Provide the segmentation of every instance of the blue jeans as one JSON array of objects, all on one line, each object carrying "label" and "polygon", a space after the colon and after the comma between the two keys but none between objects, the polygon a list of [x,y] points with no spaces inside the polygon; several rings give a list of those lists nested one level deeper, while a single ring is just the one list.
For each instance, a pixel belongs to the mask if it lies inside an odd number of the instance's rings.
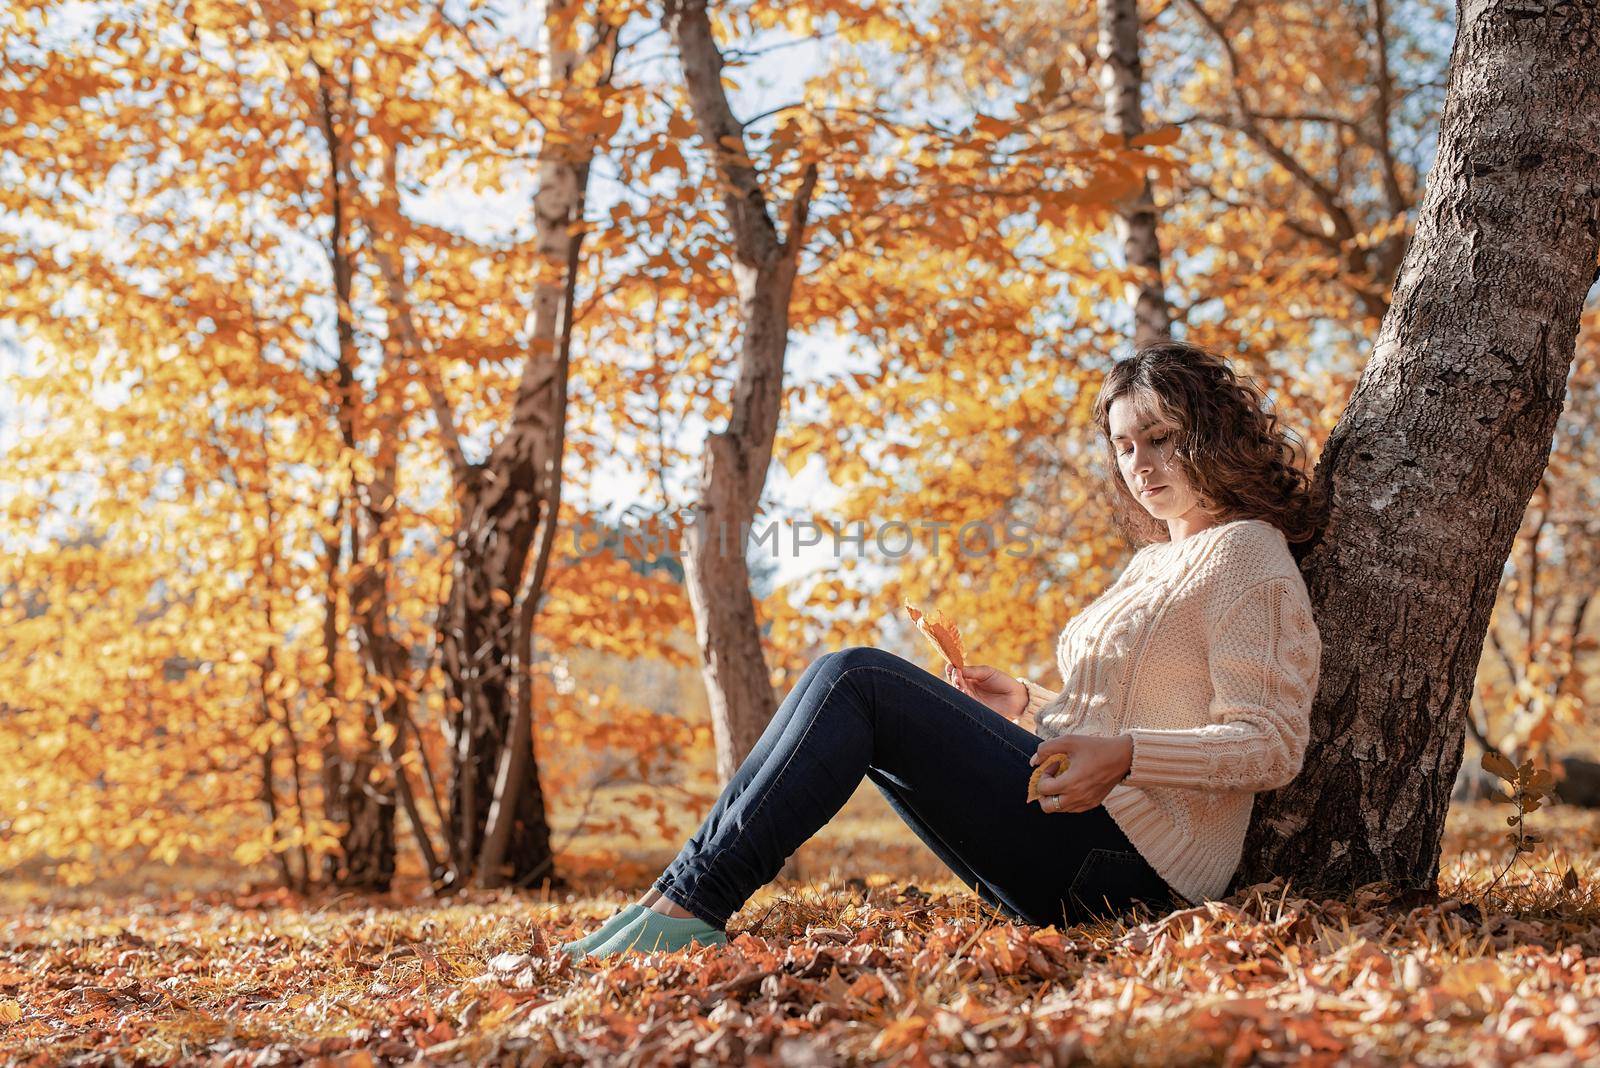
[{"label": "blue jeans", "polygon": [[1040,926],[1076,924],[1148,906],[1157,914],[1188,905],[1147,863],[1102,806],[1081,813],[1048,813],[1025,799],[1032,755],[1042,740],[923,668],[886,650],[859,645],[821,656],[808,666],[701,825],[653,887],[670,900],[719,930],[755,891],[775,878],[787,858],[841,810],[865,776],[876,784],[894,810],[960,879],[1008,918]]}]

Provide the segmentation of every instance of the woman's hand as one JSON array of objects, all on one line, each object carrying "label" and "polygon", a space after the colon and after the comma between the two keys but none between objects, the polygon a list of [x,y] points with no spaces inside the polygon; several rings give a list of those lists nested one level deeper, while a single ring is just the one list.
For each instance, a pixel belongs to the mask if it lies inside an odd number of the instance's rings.
[{"label": "woman's hand", "polygon": [[987,665],[969,665],[959,671],[948,664],[944,667],[946,681],[979,701],[1008,720],[1015,722],[1025,710],[1028,702],[1027,691],[1015,677]]},{"label": "woman's hand", "polygon": [[1047,775],[1039,781],[1040,807],[1047,813],[1088,811],[1101,803],[1113,787],[1119,784],[1131,768],[1133,741],[1131,735],[1123,734],[1112,737],[1083,734],[1067,734],[1041,742],[1029,764],[1035,766],[1052,754],[1063,753],[1068,754],[1070,766],[1058,775]]}]

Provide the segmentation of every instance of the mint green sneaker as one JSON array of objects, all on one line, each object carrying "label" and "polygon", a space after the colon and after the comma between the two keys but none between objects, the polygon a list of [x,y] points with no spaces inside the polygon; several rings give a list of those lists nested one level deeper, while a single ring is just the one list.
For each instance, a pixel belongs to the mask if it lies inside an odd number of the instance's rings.
[{"label": "mint green sneaker", "polygon": [[624,928],[646,907],[635,901],[625,906],[602,924],[600,928],[585,937],[560,945],[560,950],[575,959],[580,959]]},{"label": "mint green sneaker", "polygon": [[633,952],[675,951],[693,945],[725,945],[728,941],[726,933],[695,917],[670,917],[646,908],[609,939],[590,951],[589,957],[600,958]]}]

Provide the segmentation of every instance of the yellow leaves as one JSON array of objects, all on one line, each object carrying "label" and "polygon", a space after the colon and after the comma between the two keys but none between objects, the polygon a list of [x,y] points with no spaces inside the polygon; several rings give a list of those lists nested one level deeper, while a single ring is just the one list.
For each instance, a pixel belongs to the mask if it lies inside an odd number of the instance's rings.
[{"label": "yellow leaves", "polygon": [[1376,247],[1394,237],[1404,234],[1408,226],[1409,217],[1408,213],[1400,212],[1389,218],[1381,220],[1370,228],[1356,235],[1353,242],[1357,247],[1366,248]]},{"label": "yellow leaves", "polygon": [[373,732],[373,740],[376,745],[386,750],[394,744],[398,733],[397,725],[392,722],[384,722]]},{"label": "yellow leaves", "polygon": [[233,859],[244,865],[254,865],[266,857],[270,850],[269,842],[265,839],[257,838],[241,842],[232,853]]},{"label": "yellow leaves", "polygon": [[666,128],[666,135],[674,141],[681,142],[693,136],[696,132],[696,125],[690,117],[680,112],[674,111],[668,118]]},{"label": "yellow leaves", "polygon": [[336,67],[339,57],[338,50],[344,45],[336,35],[323,32],[308,35],[307,49],[313,62],[326,70]]},{"label": "yellow leaves", "polygon": [[205,100],[202,94],[196,91],[186,89],[180,86],[174,90],[174,109],[178,114],[186,116],[194,116],[199,114],[205,109]]},{"label": "yellow leaves", "polygon": [[270,698],[281,701],[291,700],[301,691],[301,683],[298,678],[283,672],[272,672],[265,680],[263,690]]},{"label": "yellow leaves", "polygon": [[[1275,881],[1240,892],[1242,900],[1158,913],[1150,920],[1039,927],[1010,921],[934,866],[909,873],[894,861],[918,841],[898,820],[824,829],[807,847],[807,865],[855,872],[855,892],[820,896],[778,891],[752,903],[762,926],[736,924],[728,946],[648,965],[637,957],[598,963],[597,981],[615,984],[671,968],[679,1004],[614,1002],[602,1027],[593,1027],[593,1000],[549,999],[581,977],[528,950],[590,933],[617,907],[611,894],[508,905],[510,920],[429,898],[402,905],[358,899],[360,924],[324,899],[268,890],[196,897],[170,873],[145,871],[133,885],[156,881],[160,897],[128,903],[101,894],[88,911],[47,900],[7,910],[20,950],[0,965],[0,1002],[17,1001],[26,1028],[59,1002],[81,1017],[91,1005],[133,1014],[144,1041],[180,1045],[193,1018],[138,1011],[152,989],[231,1006],[239,1029],[265,1034],[306,1060],[360,1044],[361,1029],[380,1019],[394,1041],[425,1048],[441,1022],[462,1019],[450,996],[465,986],[484,1004],[479,1026],[488,1027],[531,997],[550,1006],[539,1025],[555,1035],[587,1030],[591,1061],[634,1059],[646,1017],[680,1030],[704,1020],[697,1007],[720,999],[741,1009],[695,1035],[708,1059],[784,1032],[809,1013],[814,1045],[862,1055],[890,1019],[916,1020],[877,1049],[906,1048],[913,1062],[960,1049],[966,1036],[994,1041],[1012,1063],[1045,1063],[1062,1050],[1135,1026],[1146,1049],[1183,1063],[1226,1048],[1240,1064],[1288,1049],[1325,1062],[1348,1059],[1380,1033],[1406,1036],[1409,1060],[1451,1062],[1466,1032],[1579,1064],[1593,1060],[1593,1028],[1588,1018],[1592,960],[1571,943],[1574,918],[1537,911],[1479,918],[1459,899],[1400,910],[1379,899],[1305,897]],[[602,790],[576,847],[562,855],[563,870],[594,878],[644,861],[691,830],[716,783],[697,777],[674,804],[635,820],[636,845],[617,816],[648,804],[650,786]],[[528,956],[538,987],[520,991],[490,962],[503,953]],[[679,721],[676,732],[650,736],[651,746],[710,743]],[[1453,823],[1444,844],[1446,857],[1460,855],[1465,827]],[[584,794],[570,787],[559,794],[575,815]],[[622,753],[632,722],[606,738]],[[108,1016],[79,1022],[82,1028],[117,1026]],[[299,981],[308,967],[318,968],[318,984]]]},{"label": "yellow leaves", "polygon": [[620,129],[625,115],[620,107],[612,107],[606,110],[576,117],[568,116],[563,119],[563,129],[551,130],[547,136],[554,143],[571,142],[573,133],[579,134],[591,145],[607,145]]},{"label": "yellow leaves", "polygon": [[809,460],[824,444],[822,429],[812,424],[801,426],[794,430],[780,459],[789,475],[795,477]]},{"label": "yellow leaves", "polygon": [[1052,101],[1060,96],[1063,85],[1063,78],[1062,71],[1059,65],[1052,63],[1047,68],[1042,78],[1040,99],[1046,102]]},{"label": "yellow leaves", "polygon": [[1505,974],[1497,962],[1486,957],[1455,962],[1447,966],[1435,987],[1444,994],[1470,1002],[1477,1001],[1482,1007],[1515,988],[1513,984],[1508,984]]},{"label": "yellow leaves", "polygon": [[974,121],[973,125],[976,132],[992,139],[1000,139],[1014,132],[1016,128],[1014,124],[1005,120],[983,114],[979,114]]},{"label": "yellow leaves", "polygon": [[1483,769],[1511,784],[1519,791],[1537,800],[1539,795],[1550,795],[1555,785],[1552,771],[1546,768],[1536,768],[1531,760],[1525,760],[1519,767],[1501,754],[1485,751],[1480,762]]},{"label": "yellow leaves", "polygon": [[1541,834],[1526,831],[1523,826],[1525,815],[1541,808],[1544,800],[1555,796],[1554,775],[1546,768],[1536,768],[1530,759],[1517,766],[1501,754],[1486,751],[1480,761],[1482,768],[1511,785],[1511,790],[1504,794],[1491,791],[1490,796],[1498,801],[1514,805],[1518,811],[1506,817],[1506,823],[1511,829],[1504,836],[1518,854],[1529,851],[1544,840]]},{"label": "yellow leaves", "polygon": [[[188,20],[197,31],[224,31],[240,20],[241,14],[235,5],[224,0],[194,0],[188,13]],[[328,56],[324,53],[319,56],[323,62],[327,62]]]},{"label": "yellow leaves", "polygon": [[342,680],[337,695],[346,703],[353,703],[363,696],[367,691],[367,682],[358,675],[351,673]]}]

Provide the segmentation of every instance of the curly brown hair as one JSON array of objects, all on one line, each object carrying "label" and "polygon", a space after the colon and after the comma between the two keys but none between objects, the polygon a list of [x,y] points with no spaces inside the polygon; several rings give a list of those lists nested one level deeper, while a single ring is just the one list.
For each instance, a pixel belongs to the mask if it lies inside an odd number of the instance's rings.
[{"label": "curly brown hair", "polygon": [[1121,477],[1109,424],[1110,407],[1118,398],[1129,394],[1141,417],[1159,415],[1176,426],[1172,461],[1184,474],[1200,499],[1200,506],[1220,523],[1254,517],[1271,523],[1284,533],[1298,560],[1319,537],[1325,518],[1325,497],[1306,472],[1306,443],[1292,429],[1282,426],[1264,392],[1252,378],[1238,375],[1221,355],[1191,342],[1165,340],[1144,346],[1109,369],[1092,412],[1108,457],[1114,520],[1135,545],[1168,540],[1167,526],[1143,508]]}]

